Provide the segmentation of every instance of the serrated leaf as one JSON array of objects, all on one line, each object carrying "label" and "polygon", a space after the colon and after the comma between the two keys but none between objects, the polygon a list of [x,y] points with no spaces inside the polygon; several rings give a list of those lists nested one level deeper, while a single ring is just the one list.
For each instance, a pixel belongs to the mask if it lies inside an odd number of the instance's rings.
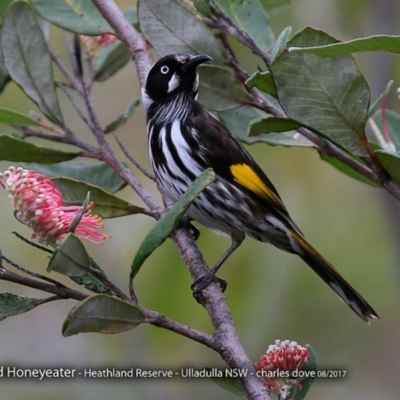
[{"label": "serrated leaf", "polygon": [[243,86],[238,82],[233,74],[228,70],[224,68],[213,66],[203,66],[198,69],[199,75],[199,102],[205,106],[208,110],[221,111],[237,107],[246,103],[248,99],[247,94]]},{"label": "serrated leaf", "polygon": [[275,42],[270,54],[271,60],[271,64],[275,61],[278,56],[281,55],[286,48],[286,45],[290,38],[291,33],[293,28],[289,26],[284,29],[280,34]]},{"label": "serrated leaf", "polygon": [[9,8],[4,21],[1,36],[1,44],[4,63],[10,75],[15,82],[19,84],[26,94],[38,105],[42,112],[52,120],[56,122],[62,121],[62,116],[57,97],[53,80],[52,64],[51,59],[42,30],[36,19],[33,11],[29,4],[24,1],[16,1]]},{"label": "serrated leaf", "polygon": [[368,112],[368,116],[370,117],[378,110],[383,99],[385,99],[390,91],[394,82],[393,80],[390,80],[387,84],[384,91],[383,92],[375,101],[370,107],[369,111]]},{"label": "serrated leaf", "polygon": [[83,244],[73,233],[69,233],[61,242],[57,248],[54,251],[47,267],[47,272],[54,271],[67,276],[82,276],[88,274],[88,269],[90,265],[90,258]]},{"label": "serrated leaf", "polygon": [[314,54],[320,57],[329,57],[352,54],[358,52],[388,52],[398,54],[400,54],[400,36],[388,35],[377,35],[355,39],[343,42],[329,43],[321,45],[307,46],[303,46],[299,47],[295,46],[289,48],[289,52],[298,52]]},{"label": "serrated leaf", "polygon": [[135,256],[131,266],[132,272],[132,276],[136,275],[147,258],[168,238],[170,234],[177,226],[182,217],[195,199],[202,191],[216,179],[214,171],[211,169],[207,169],[200,174],[181,198],[156,224],[150,231],[140,246],[138,251]]},{"label": "serrated leaf", "polygon": [[131,57],[130,53],[125,44],[119,41],[100,50],[95,56],[93,60],[94,74],[94,78],[96,81],[103,82],[105,81],[115,74],[130,61]]},{"label": "serrated leaf", "polygon": [[40,305],[43,300],[39,299],[19,296],[12,293],[0,293],[0,321],[4,320],[5,318],[21,314],[31,310],[37,306]]},{"label": "serrated leaf", "polygon": [[39,173],[43,174],[50,178],[59,177],[65,177],[78,180],[101,188],[111,193],[114,193],[127,185],[107,164],[103,163],[69,162],[67,161],[54,164],[47,166],[34,163],[29,163],[25,165],[25,168],[34,170]]},{"label": "serrated leaf", "polygon": [[144,315],[136,306],[110,296],[102,294],[90,297],[80,303],[70,311],[62,327],[62,334],[66,337],[81,333],[91,332],[111,334],[118,333],[130,330],[142,323],[146,322]]},{"label": "serrated leaf", "polygon": [[[112,294],[111,290],[103,283],[100,280],[89,273],[83,275],[77,276],[70,276],[69,278],[79,285],[80,285],[93,292],[96,293]],[[101,271],[103,271],[97,263],[91,258],[90,261],[90,266],[94,269]]]},{"label": "serrated leaf", "polygon": [[88,0],[29,0],[39,15],[53,24],[58,26],[66,30],[80,34],[92,36],[100,35],[106,32],[112,32],[113,30],[92,2]]},{"label": "serrated leaf", "polygon": [[140,99],[134,99],[128,106],[126,111],[123,113],[117,116],[117,118],[106,126],[104,132],[105,135],[114,131],[124,124],[125,124],[127,120],[131,117],[136,106],[140,103]]},{"label": "serrated leaf", "polygon": [[[366,152],[361,142],[365,135],[364,129],[368,112],[370,96],[369,89],[365,79],[358,70],[351,56],[345,56],[323,59],[311,54],[296,52],[291,53],[285,52],[275,62],[271,68],[277,90],[279,101],[288,117],[314,130],[354,155],[365,156]],[[301,47],[315,44],[319,45],[336,42],[336,40],[322,31],[306,28],[295,36],[290,45]]]},{"label": "serrated leaf", "polygon": [[111,218],[140,213],[144,210],[142,207],[137,206],[115,196],[99,187],[69,178],[60,177],[51,179],[63,196],[63,206],[78,206],[82,204],[85,199],[88,192],[91,193],[90,197],[94,204],[92,209],[92,213],[101,217],[102,218]]},{"label": "serrated leaf", "polygon": [[138,14],[141,30],[146,38],[161,56],[177,53],[184,54],[206,54],[212,57],[214,64],[223,65],[223,58],[218,43],[210,31],[192,14],[176,0],[140,0],[138,6]]},{"label": "serrated leaf", "polygon": [[[315,377],[309,377],[301,380],[300,385],[301,383],[301,390],[298,386],[293,386],[293,390],[291,393],[293,400],[303,400],[306,396],[311,387],[314,382]],[[317,357],[315,352],[310,345],[305,345],[311,358],[309,361],[304,364],[300,371],[311,372],[316,376],[317,368]]]},{"label": "serrated leaf", "polygon": [[349,176],[362,182],[370,185],[376,187],[380,186],[363,175],[359,173],[352,168],[340,161],[336,158],[328,156],[326,153],[320,152],[319,154],[322,160],[328,163],[334,167],[334,168],[343,173]]},{"label": "serrated leaf", "polygon": [[73,159],[81,154],[78,152],[68,152],[56,149],[38,146],[32,143],[27,142],[10,135],[0,135],[0,160],[4,160],[16,162],[34,162],[46,164],[50,164]]},{"label": "serrated leaf", "polygon": [[261,4],[260,0],[214,0],[226,15],[227,14],[231,21],[238,29],[247,33],[252,38],[259,48],[265,51],[269,51],[273,45],[274,39],[274,35],[271,29],[268,16]]},{"label": "serrated leaf", "polygon": [[277,94],[274,81],[273,80],[272,75],[269,71],[261,72],[257,71],[250,76],[245,83],[246,87],[249,89],[256,87],[262,91],[267,93],[276,98]]},{"label": "serrated leaf", "polygon": [[290,132],[278,133],[260,134],[256,136],[249,137],[247,132],[250,124],[255,120],[257,120],[261,117],[265,118],[268,115],[249,106],[244,106],[235,109],[219,112],[218,115],[219,119],[243,142],[251,144],[258,142],[263,142],[272,145],[279,145],[291,147],[293,146],[308,147],[313,147],[314,144],[296,132],[292,131]]},{"label": "serrated leaf", "polygon": [[375,153],[378,159],[378,160],[383,167],[389,174],[394,181],[399,185],[400,185],[400,156],[396,154],[390,153],[383,150],[376,150]]},{"label": "serrated leaf", "polygon": [[266,118],[261,118],[254,121],[249,125],[248,130],[248,136],[256,136],[260,134],[266,133],[277,132],[286,132],[300,128],[301,126],[300,124],[292,120],[287,118],[277,117],[268,117]]}]

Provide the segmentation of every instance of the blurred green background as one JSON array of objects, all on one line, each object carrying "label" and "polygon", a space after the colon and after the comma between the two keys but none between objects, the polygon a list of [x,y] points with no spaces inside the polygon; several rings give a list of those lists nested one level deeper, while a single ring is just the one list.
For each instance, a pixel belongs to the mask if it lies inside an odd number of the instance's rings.
[{"label": "blurred green background", "polygon": [[[247,147],[275,184],[293,217],[312,244],[333,263],[377,311],[381,319],[368,326],[356,317],[299,258],[286,254],[270,246],[248,239],[228,261],[219,274],[229,282],[226,296],[243,344],[252,360],[256,361],[276,338],[296,340],[300,344],[310,343],[318,355],[320,368],[348,370],[345,379],[317,380],[306,399],[398,399],[398,372],[400,368],[399,257],[398,239],[400,230],[399,205],[382,191],[348,178],[321,161],[315,151],[308,149],[290,149],[259,144]],[[206,348],[169,332],[145,324],[132,331],[117,335],[83,334],[68,338],[61,337],[61,326],[74,301],[59,301],[44,305],[26,314],[6,319],[0,325],[0,364],[20,367],[119,368],[141,367],[159,369],[178,369],[188,367],[223,366],[218,356]],[[9,399],[144,399],[228,399],[232,397],[207,379],[98,380],[77,378],[72,380],[1,380],[2,398]],[[399,0],[293,0],[293,5],[284,12],[270,19],[276,35],[289,24],[295,31],[307,25],[322,29],[341,40],[376,34],[399,34]],[[212,328],[206,313],[192,298],[189,276],[172,242],[168,241],[151,256],[136,279],[136,289],[143,305],[187,325],[210,332]],[[142,239],[155,221],[141,215],[106,221],[106,232],[113,235],[102,247],[87,245],[91,253],[117,284],[126,289],[130,263]],[[112,79],[94,87],[96,110],[105,125],[123,111],[132,98],[140,96],[134,65],[130,64]],[[6,193],[1,193],[0,247],[5,254],[21,265],[43,273],[47,262],[46,255],[24,244],[9,233],[15,230],[28,237],[30,231],[14,219]],[[373,101],[391,78],[399,85],[399,59],[392,55],[378,54],[364,54],[356,56],[357,64],[370,83]],[[143,110],[139,106],[130,122],[116,132],[132,155],[149,168]],[[198,243],[211,266],[231,242],[203,229]],[[27,112],[35,109],[16,85],[10,83],[0,98],[0,106]],[[64,116],[70,128],[92,141],[86,130],[61,94]],[[1,292],[11,291],[25,296],[42,297],[42,293],[1,282]],[[63,33],[55,28],[52,33],[52,46],[66,58]],[[246,69],[252,73],[261,62],[243,51],[239,55]],[[138,204],[142,203],[130,189],[124,189],[119,196]],[[400,112],[400,102],[394,93],[389,99],[389,107]],[[122,0],[116,2],[124,10],[134,6],[134,1]],[[143,178],[143,183],[159,199],[154,184]],[[1,162],[0,171],[7,169],[10,163]],[[124,157],[110,136],[117,153]],[[2,125],[0,132],[10,131]]]}]

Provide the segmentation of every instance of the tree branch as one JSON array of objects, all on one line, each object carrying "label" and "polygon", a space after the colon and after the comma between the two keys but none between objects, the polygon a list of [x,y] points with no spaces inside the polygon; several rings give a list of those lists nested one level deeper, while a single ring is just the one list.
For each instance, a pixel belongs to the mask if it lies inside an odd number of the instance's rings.
[{"label": "tree branch", "polygon": [[[85,299],[90,296],[86,294],[68,287],[51,284],[33,279],[16,274],[10,271],[0,267],[0,280],[3,280],[16,283],[20,285],[32,288],[49,293],[55,294],[61,298],[66,299],[74,299],[80,301]],[[2,257],[6,262],[10,262],[6,257],[2,256]]]},{"label": "tree branch", "polygon": [[[216,331],[213,336],[214,348],[231,368],[247,368],[250,372],[254,372],[254,367],[245,352],[241,344],[228,308],[225,298],[216,284],[212,284],[203,291],[203,299],[202,304],[208,312]],[[152,64],[150,50],[145,40],[129,23],[113,1],[107,0],[92,0],[104,17],[112,27],[119,39],[127,45],[134,59],[139,80],[143,87],[147,74]],[[205,262],[193,239],[189,230],[185,228],[179,228],[171,235],[178,248],[193,279],[201,278],[208,270]],[[246,378],[241,378],[241,383],[249,399],[266,399],[270,398],[260,379],[254,374],[249,373]]]}]

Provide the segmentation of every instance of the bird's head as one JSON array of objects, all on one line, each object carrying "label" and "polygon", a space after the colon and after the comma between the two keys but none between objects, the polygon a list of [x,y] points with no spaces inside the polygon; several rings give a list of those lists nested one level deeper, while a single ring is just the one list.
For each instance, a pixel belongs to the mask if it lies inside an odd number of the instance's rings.
[{"label": "bird's head", "polygon": [[183,92],[195,98],[198,91],[198,80],[197,67],[201,64],[213,59],[207,55],[197,55],[173,54],[162,57],[151,68],[147,77],[144,89],[144,98],[150,103],[157,101],[161,101],[174,93]]}]

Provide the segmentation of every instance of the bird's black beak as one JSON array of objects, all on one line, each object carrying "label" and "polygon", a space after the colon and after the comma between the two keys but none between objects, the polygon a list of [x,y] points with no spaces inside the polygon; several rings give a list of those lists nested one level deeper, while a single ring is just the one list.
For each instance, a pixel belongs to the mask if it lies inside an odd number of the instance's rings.
[{"label": "bird's black beak", "polygon": [[209,61],[213,58],[207,55],[203,54],[204,55],[200,55],[192,56],[192,57],[184,66],[183,68],[184,72],[191,71],[195,70],[199,65]]}]

